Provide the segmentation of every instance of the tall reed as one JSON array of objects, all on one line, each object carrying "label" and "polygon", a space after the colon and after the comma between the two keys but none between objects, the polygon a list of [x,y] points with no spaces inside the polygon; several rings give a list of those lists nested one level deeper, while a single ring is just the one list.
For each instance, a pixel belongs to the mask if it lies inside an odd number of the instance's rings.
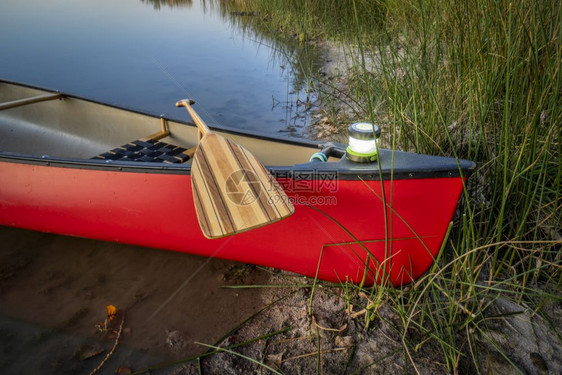
[{"label": "tall reed", "polygon": [[[347,46],[353,66],[348,72],[346,97],[357,111],[356,116],[378,122],[390,137],[389,146],[398,149],[470,159],[478,163],[478,169],[468,183],[452,230],[439,261],[408,293],[380,287],[369,291],[379,297],[384,292],[391,297],[393,306],[403,319],[403,342],[407,354],[428,340],[438,344],[450,369],[456,371],[462,361],[467,366],[477,363],[478,350],[470,336],[484,325],[482,313],[497,296],[540,307],[545,301],[562,301],[559,290],[562,285],[562,187],[562,75],[561,2],[557,0],[414,0],[393,1],[343,0],[339,1],[301,0],[244,0],[241,5],[260,14],[255,28],[269,28],[280,35],[304,42],[312,38],[336,40]],[[310,77],[317,82],[318,95],[330,95],[321,77]],[[412,330],[423,338],[416,343],[408,339]]]}]

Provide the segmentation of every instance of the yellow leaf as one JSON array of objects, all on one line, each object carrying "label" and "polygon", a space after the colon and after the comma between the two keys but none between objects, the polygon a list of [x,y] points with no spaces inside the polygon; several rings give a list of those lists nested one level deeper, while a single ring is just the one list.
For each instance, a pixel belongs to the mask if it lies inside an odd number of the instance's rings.
[{"label": "yellow leaf", "polygon": [[107,305],[106,307],[107,317],[110,321],[116,318],[119,313],[119,310],[113,305]]}]

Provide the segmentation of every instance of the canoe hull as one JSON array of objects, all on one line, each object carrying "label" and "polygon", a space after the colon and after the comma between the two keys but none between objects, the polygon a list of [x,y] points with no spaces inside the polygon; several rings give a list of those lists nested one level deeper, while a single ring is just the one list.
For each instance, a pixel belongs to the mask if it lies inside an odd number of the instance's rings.
[{"label": "canoe hull", "polygon": [[[294,215],[273,224],[225,238],[211,240],[204,238],[196,217],[191,188],[192,162],[189,158],[198,143],[198,130],[193,124],[119,107],[49,90],[0,80],[0,224],[48,232],[171,250],[269,266],[327,280],[370,284],[387,280],[396,286],[410,282],[428,270],[437,255],[461,194],[465,180],[476,166],[467,160],[380,149],[375,163],[355,163],[345,158],[346,145],[303,140],[276,138],[244,133],[230,127],[212,130],[245,148],[270,170],[287,193],[295,207]],[[325,162],[309,161],[320,150],[329,159]],[[183,154],[178,163],[166,163],[178,159],[177,149]],[[156,142],[137,150],[137,146],[152,141]]]},{"label": "canoe hull", "polygon": [[437,255],[463,189],[463,177],[420,178],[387,180],[383,182],[376,180],[298,180],[281,176],[277,181],[284,187],[295,206],[295,213],[290,217],[271,225],[223,239],[209,240],[203,236],[196,218],[189,173],[178,173],[107,170],[14,161],[0,161],[0,224],[34,230],[171,250],[269,266],[331,281],[344,281],[373,283],[387,277],[394,286],[411,282],[428,270]]}]

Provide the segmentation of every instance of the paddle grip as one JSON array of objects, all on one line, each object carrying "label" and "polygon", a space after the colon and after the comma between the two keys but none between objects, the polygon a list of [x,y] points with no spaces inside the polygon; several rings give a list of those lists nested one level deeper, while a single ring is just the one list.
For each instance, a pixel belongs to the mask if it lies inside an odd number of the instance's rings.
[{"label": "paddle grip", "polygon": [[184,99],[179,101],[176,104],[177,107],[182,106],[184,106],[187,110],[189,114],[198,128],[201,134],[203,135],[211,131],[208,127],[200,117],[190,105],[195,104],[195,101],[190,99]]}]

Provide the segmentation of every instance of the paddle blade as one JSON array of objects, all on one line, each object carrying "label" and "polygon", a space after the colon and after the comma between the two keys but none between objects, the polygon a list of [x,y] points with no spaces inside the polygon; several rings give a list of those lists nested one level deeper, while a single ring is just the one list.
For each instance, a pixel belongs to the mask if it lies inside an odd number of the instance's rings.
[{"label": "paddle blade", "polygon": [[201,140],[193,158],[191,174],[191,180],[196,212],[203,234],[210,239],[224,237],[276,222],[292,214],[294,209],[286,194],[274,178],[255,158],[251,153],[237,144],[215,133],[207,133]]}]

